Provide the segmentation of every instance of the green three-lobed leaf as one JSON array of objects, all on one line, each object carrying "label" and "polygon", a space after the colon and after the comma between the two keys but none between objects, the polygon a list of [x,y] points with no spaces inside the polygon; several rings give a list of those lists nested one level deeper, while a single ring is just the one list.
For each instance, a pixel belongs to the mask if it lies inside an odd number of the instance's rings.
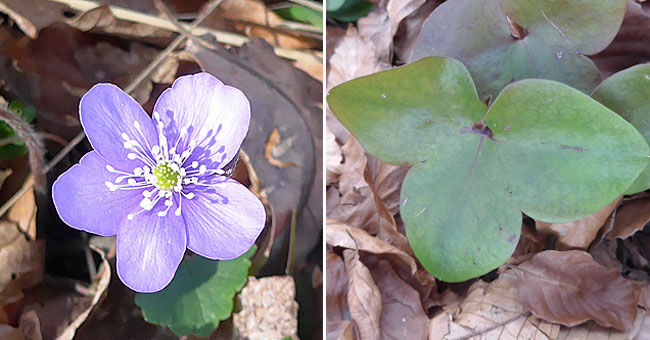
[{"label": "green three-lobed leaf", "polygon": [[475,81],[481,100],[494,99],[506,85],[521,79],[539,78],[559,81],[590,94],[601,80],[597,67],[586,55],[594,54],[602,50],[613,40],[621,25],[626,7],[626,0],[449,0],[438,7],[426,20],[416,43],[411,61],[427,56],[447,56],[460,60],[467,66]]},{"label": "green three-lobed leaf", "polygon": [[402,67],[361,78],[342,84],[330,91],[328,102],[334,113],[370,153],[389,163],[407,163],[412,165],[402,186],[400,211],[406,227],[407,236],[416,255],[426,269],[444,281],[458,282],[481,275],[503,264],[512,253],[518,240],[522,221],[521,211],[538,220],[561,222],[581,218],[602,208],[628,188],[648,162],[649,147],[641,135],[621,117],[581,92],[558,82],[546,80],[526,80],[513,83],[503,90],[489,109],[480,101],[468,71],[460,62],[450,58],[430,57]]},{"label": "green three-lobed leaf", "polygon": [[170,327],[172,331],[178,335],[187,335],[192,334],[207,337],[217,328],[221,320],[227,319],[232,314],[234,294],[243,287],[248,275],[248,269],[251,263],[249,259],[257,251],[254,245],[247,253],[233,260],[214,261],[198,256],[185,258],[181,263],[172,282],[166,288],[159,292],[150,294],[136,294],[136,303],[141,309],[146,320],[152,323]]}]

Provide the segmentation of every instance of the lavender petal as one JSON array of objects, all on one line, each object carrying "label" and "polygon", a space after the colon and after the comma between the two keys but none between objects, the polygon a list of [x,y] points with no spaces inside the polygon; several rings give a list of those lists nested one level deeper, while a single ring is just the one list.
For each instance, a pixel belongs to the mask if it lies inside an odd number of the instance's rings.
[{"label": "lavender petal", "polygon": [[[116,169],[131,171],[137,166],[142,166],[142,162],[138,160],[129,160],[127,155],[131,152],[123,146],[124,141],[122,132],[142,145],[146,152],[150,152],[146,146],[147,141],[150,145],[158,143],[157,134],[153,122],[138,103],[126,93],[113,84],[102,83],[94,86],[82,97],[80,104],[80,120],[86,134],[93,148],[105,159],[112,163]],[[140,126],[142,133],[137,130],[134,121]]]},{"label": "lavender petal", "polygon": [[113,236],[117,234],[118,226],[129,212],[129,207],[137,210],[141,198],[140,191],[126,191],[122,190],[110,191],[105,184],[106,181],[113,182],[117,175],[106,170],[107,163],[96,151],[91,151],[82,157],[80,162],[69,169],[54,182],[52,190],[53,199],[56,210],[63,221],[73,228],[86,231],[103,236]]},{"label": "lavender petal", "polygon": [[172,213],[164,217],[158,216],[155,211],[149,211],[134,216],[133,220],[125,219],[120,226],[117,239],[117,273],[124,284],[135,291],[145,293],[160,291],[170,283],[183,257],[186,247],[186,234],[183,218]]},{"label": "lavender petal", "polygon": [[248,100],[242,92],[236,88],[224,85],[221,81],[208,73],[199,73],[192,75],[180,77],[173,83],[172,87],[164,91],[155,104],[154,112],[158,112],[166,126],[175,126],[177,131],[184,127],[188,129],[188,135],[181,144],[180,150],[186,150],[190,140],[195,140],[199,146],[187,162],[208,158],[218,162],[222,166],[227,164],[237,153],[248,130],[250,121],[250,105]]},{"label": "lavender petal", "polygon": [[240,256],[250,248],[264,228],[266,217],[265,209],[260,200],[245,187],[233,180],[228,179],[225,183],[225,188],[214,188],[199,190],[194,190],[195,196],[192,200],[184,199],[182,203],[182,214],[186,221],[188,241],[188,249],[202,256],[212,259],[232,259]]}]

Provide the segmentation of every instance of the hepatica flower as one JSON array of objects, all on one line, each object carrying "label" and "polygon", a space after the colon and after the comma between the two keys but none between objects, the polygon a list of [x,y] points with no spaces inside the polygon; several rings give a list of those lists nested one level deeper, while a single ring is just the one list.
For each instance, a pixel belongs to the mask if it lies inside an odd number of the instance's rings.
[{"label": "hepatica flower", "polygon": [[104,236],[117,236],[117,274],[130,289],[141,292],[156,292],[167,286],[172,279],[186,249],[210,259],[230,259],[238,257],[248,250],[259,235],[265,223],[265,211],[262,204],[248,189],[225,175],[223,168],[236,156],[249,127],[250,109],[248,100],[240,90],[226,85],[206,72],[179,78],[157,99],[151,119],[136,101],[113,84],[97,84],[84,95],[80,104],[80,121],[94,150],[83,156],[80,162],[61,175],[53,185],[53,200],[60,218],[71,227]]}]

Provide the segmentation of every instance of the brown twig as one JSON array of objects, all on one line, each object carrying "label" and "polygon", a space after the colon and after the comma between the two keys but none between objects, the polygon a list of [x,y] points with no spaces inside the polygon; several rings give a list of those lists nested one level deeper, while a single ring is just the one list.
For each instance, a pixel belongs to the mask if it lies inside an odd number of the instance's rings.
[{"label": "brown twig", "polygon": [[34,177],[34,183],[36,188],[39,192],[43,192],[45,187],[44,154],[43,142],[39,134],[37,134],[27,122],[22,119],[18,113],[10,109],[5,104],[0,107],[0,119],[9,125],[16,133],[19,138],[24,141],[28,151],[30,168]]}]

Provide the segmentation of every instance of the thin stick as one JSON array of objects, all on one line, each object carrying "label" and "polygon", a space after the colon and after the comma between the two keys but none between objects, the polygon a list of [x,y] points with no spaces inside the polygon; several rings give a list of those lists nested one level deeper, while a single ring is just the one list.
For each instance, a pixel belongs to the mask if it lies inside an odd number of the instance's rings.
[{"label": "thin stick", "polygon": [[[176,48],[186,38],[180,34],[176,39],[169,44],[165,50],[161,51],[158,56],[127,85],[125,92],[129,93],[133,91],[146,76]],[[47,173],[66,156],[77,145],[85,138],[85,132],[81,131],[49,162],[43,167],[43,173]],[[0,208],[0,216],[2,216],[27,192],[34,186],[34,181],[29,181],[4,204]],[[204,10],[191,25],[190,29],[194,28],[214,10],[222,0],[214,0],[209,3]]]},{"label": "thin stick", "polygon": [[[170,21],[156,16],[120,7],[109,5],[109,7],[116,18],[127,21],[144,24],[179,33],[177,27]],[[238,34],[201,27],[191,27],[186,24],[182,24],[192,35],[199,36],[209,34],[213,35],[217,42],[233,46],[240,47],[251,40],[246,37]],[[315,60],[322,63],[322,58],[315,57],[312,53],[293,49],[289,49],[278,47],[274,47],[275,54],[283,58],[290,59],[295,61],[308,60]],[[78,11],[88,11],[102,5],[94,1],[84,0],[48,0],[55,2],[64,4]]]},{"label": "thin stick", "polygon": [[323,9],[322,4],[318,3],[314,1],[306,0],[289,0],[289,1],[302,6],[312,9],[322,12],[323,12]]}]

